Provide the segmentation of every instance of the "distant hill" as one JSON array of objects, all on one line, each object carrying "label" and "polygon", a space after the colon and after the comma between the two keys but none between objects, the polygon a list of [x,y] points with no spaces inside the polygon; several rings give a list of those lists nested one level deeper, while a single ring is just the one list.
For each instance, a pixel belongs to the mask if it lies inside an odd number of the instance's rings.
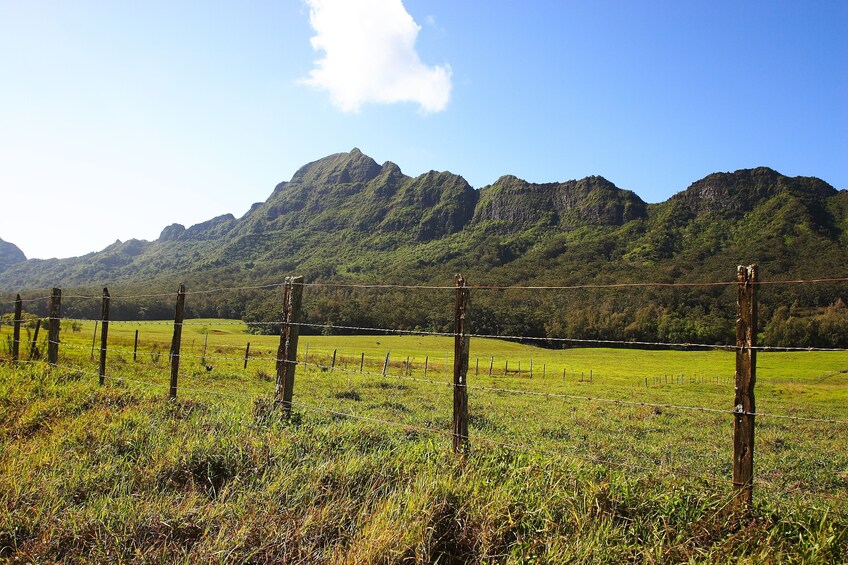
[{"label": "distant hill", "polygon": [[1,271],[12,265],[26,261],[26,257],[22,251],[14,244],[0,239],[0,271]]},{"label": "distant hill", "polygon": [[[391,161],[380,165],[357,149],[311,162],[276,187],[265,202],[255,203],[241,219],[228,214],[188,228],[178,224],[167,226],[156,241],[118,241],[99,252],[71,259],[26,260],[16,247],[0,243],[0,291],[13,292],[36,288],[121,286],[134,289],[171,288],[182,280],[196,287],[247,286],[280,281],[285,275],[297,273],[311,281],[449,283],[454,272],[463,272],[473,284],[544,285],[595,282],[729,280],[738,264],[759,263],[764,279],[833,277],[848,274],[848,194],[815,177],[787,177],[766,167],[707,175],[662,203],[652,204],[598,176],[564,182],[534,184],[509,175],[477,190],[455,173],[430,171],[413,179]],[[535,299],[507,310],[510,299],[477,298],[478,325],[504,328],[544,335],[586,335],[616,328],[621,337],[670,335],[660,323],[684,323],[683,335],[716,340],[735,313],[724,310],[728,299],[718,291],[696,299],[674,299],[655,293],[646,299],[597,298],[609,308],[606,318],[624,317],[617,322],[596,320],[596,331],[567,320],[550,321],[551,306],[557,311],[571,307],[570,318],[583,316],[586,301]],[[391,321],[385,311],[387,303],[372,308],[357,301],[357,313],[329,298],[316,298],[310,306],[313,319],[439,326],[450,322],[429,317],[426,311],[433,299],[422,298]],[[765,302],[822,309],[836,301],[842,290],[827,285],[813,289],[776,289],[762,295]],[[195,308],[209,315],[264,316],[268,313],[251,298],[220,303],[211,298]],[[655,306],[650,327],[634,326],[640,309]],[[153,315],[149,306],[139,315]]]}]

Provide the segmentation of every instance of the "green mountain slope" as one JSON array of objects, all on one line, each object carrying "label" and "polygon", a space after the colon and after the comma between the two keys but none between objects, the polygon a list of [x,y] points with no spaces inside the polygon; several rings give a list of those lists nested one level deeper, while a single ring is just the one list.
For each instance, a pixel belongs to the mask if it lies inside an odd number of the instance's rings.
[{"label": "green mountain slope", "polygon": [[26,261],[26,257],[22,251],[17,246],[12,243],[4,241],[0,238],[0,271],[12,265]]},{"label": "green mountain slope", "polygon": [[[380,165],[356,149],[306,164],[241,218],[225,215],[191,227],[174,224],[165,228],[157,241],[120,241],[95,254],[63,260],[0,260],[0,291],[11,292],[37,288],[121,286],[126,292],[174,287],[181,280],[194,287],[253,286],[281,281],[289,273],[303,274],[309,281],[450,283],[454,272],[464,272],[473,284],[516,285],[553,285],[606,282],[684,282],[732,279],[737,264],[759,263],[763,279],[824,278],[848,274],[848,195],[815,178],[789,178],[767,168],[710,174],[662,203],[650,204],[600,177],[536,185],[508,175],[477,191],[460,176],[435,170],[412,179],[391,162]],[[661,290],[566,296],[481,293],[475,298],[477,327],[493,332],[560,337],[599,336],[614,339],[678,339],[726,341],[727,327],[735,314],[730,290],[717,288],[689,294]],[[443,328],[451,325],[441,298],[384,293],[376,298],[312,289],[307,304],[310,319],[322,322]],[[762,293],[764,328],[778,307],[795,305],[794,316],[810,322],[844,294],[838,285],[775,286]],[[195,298],[195,313],[273,319],[270,297]],[[127,307],[126,316],[151,316],[161,309],[140,302]],[[814,333],[803,337],[808,344],[818,339]]]}]

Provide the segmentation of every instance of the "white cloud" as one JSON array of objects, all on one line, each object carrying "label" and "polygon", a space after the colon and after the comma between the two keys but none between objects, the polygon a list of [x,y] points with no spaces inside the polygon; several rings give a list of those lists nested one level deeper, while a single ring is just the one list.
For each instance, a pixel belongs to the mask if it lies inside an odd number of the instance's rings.
[{"label": "white cloud", "polygon": [[424,112],[438,112],[446,108],[451,92],[451,69],[449,65],[429,67],[420,60],[415,44],[420,27],[406,10],[401,0],[305,0],[310,9],[310,22],[316,33],[311,39],[313,49],[325,51],[325,56],[316,62],[316,66],[303,82],[317,88],[328,91],[334,104],[344,112],[358,111],[364,103],[417,102]]}]

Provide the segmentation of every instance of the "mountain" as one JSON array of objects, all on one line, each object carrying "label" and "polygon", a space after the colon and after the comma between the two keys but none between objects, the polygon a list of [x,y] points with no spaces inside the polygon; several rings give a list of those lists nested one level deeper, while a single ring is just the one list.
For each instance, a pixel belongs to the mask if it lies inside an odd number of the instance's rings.
[{"label": "mountain", "polygon": [[[421,283],[446,284],[455,272],[463,272],[473,284],[514,285],[556,285],[595,282],[732,280],[737,264],[759,263],[763,279],[842,277],[848,270],[848,194],[812,177],[787,177],[767,167],[711,174],[660,203],[652,204],[598,176],[563,182],[536,184],[508,175],[478,190],[454,173],[431,171],[413,178],[389,161],[381,165],[357,149],[304,164],[289,181],[278,184],[265,202],[255,203],[241,219],[226,214],[187,228],[177,223],[165,227],[156,241],[118,241],[99,252],[71,259],[31,260],[4,250],[0,256],[0,291],[13,292],[34,288],[115,286],[142,291],[174,287],[181,279],[194,288],[243,287],[278,282],[287,274],[302,274],[310,281]],[[476,297],[478,325],[497,332],[507,327],[516,335],[602,335],[673,337],[674,331],[691,339],[710,339],[723,334],[733,315],[728,293],[718,289],[693,298],[653,290],[638,298],[630,294],[600,299]],[[336,323],[448,327],[437,298],[380,297],[371,305],[363,297],[341,297],[311,289],[311,319]],[[762,319],[767,323],[776,307],[795,304],[796,314],[817,312],[838,300],[842,290],[831,285],[799,288],[774,287],[762,293],[768,307]],[[195,298],[196,313],[258,318],[272,316],[268,300],[249,296],[221,298]],[[170,315],[151,306],[134,304],[126,316]],[[550,312],[562,312],[564,319],[551,321]],[[592,315],[590,305],[608,308]]]},{"label": "mountain", "polygon": [[26,261],[26,257],[22,251],[14,244],[0,239],[0,272],[10,266]]},{"label": "mountain", "polygon": [[296,172],[289,182],[280,183],[266,202],[254,206],[237,227],[235,235],[254,234],[280,230],[307,229],[313,231],[331,232],[350,229],[358,233],[380,232],[412,235],[416,241],[432,240],[461,230],[472,216],[478,193],[460,176],[432,171],[414,179],[404,175],[396,164],[387,161],[381,166],[355,148],[350,153],[333,155],[306,165]]},{"label": "mountain", "polygon": [[521,231],[533,225],[547,226],[563,230],[574,229],[584,226],[620,226],[627,222],[647,216],[647,207],[645,202],[632,192],[619,189],[612,183],[602,177],[596,176],[560,183],[532,184],[508,174],[482,190],[479,204],[474,213],[474,224],[488,221],[501,222],[508,231]]}]

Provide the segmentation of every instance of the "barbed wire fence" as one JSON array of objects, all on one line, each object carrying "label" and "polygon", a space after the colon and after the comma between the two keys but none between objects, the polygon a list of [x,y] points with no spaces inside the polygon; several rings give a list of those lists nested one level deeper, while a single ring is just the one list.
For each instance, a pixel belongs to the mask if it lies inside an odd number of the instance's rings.
[{"label": "barbed wire fence", "polygon": [[[108,381],[168,388],[168,399],[177,399],[177,391],[254,401],[256,396],[194,387],[179,387],[181,359],[198,359],[203,366],[209,361],[243,362],[246,369],[249,360],[273,363],[275,368],[272,410],[288,420],[294,408],[452,438],[452,449],[460,458],[469,452],[472,441],[523,452],[563,456],[564,452],[543,446],[497,440],[481,434],[469,434],[468,391],[500,395],[514,395],[533,399],[562,400],[727,416],[733,419],[732,477],[700,473],[685,467],[659,468],[663,472],[732,486],[736,506],[747,510],[753,506],[753,485],[782,492],[845,502],[843,498],[790,486],[782,486],[754,476],[754,418],[848,427],[848,419],[829,418],[758,411],[753,399],[756,379],[756,354],[760,351],[813,351],[844,352],[848,349],[808,347],[772,347],[756,345],[757,311],[757,287],[768,284],[812,284],[824,282],[847,282],[848,278],[781,281],[758,281],[756,266],[739,267],[736,281],[693,283],[636,283],[535,287],[469,285],[463,276],[457,275],[454,286],[322,283],[306,283],[302,277],[287,277],[283,283],[255,286],[188,291],[182,283],[177,291],[173,332],[169,353],[170,379],[168,385],[147,380],[109,375],[107,368],[108,352],[130,355],[130,350],[108,346],[109,324],[154,324],[171,326],[171,322],[110,320],[111,295],[105,287],[101,296],[66,295],[64,299],[101,300],[102,307],[100,319],[61,318],[62,290],[54,288],[49,296],[14,300],[14,319],[0,322],[14,326],[9,354],[12,364],[41,362],[37,346],[39,327],[47,329],[46,362],[51,366],[59,366],[59,348],[85,350],[89,347],[63,343],[60,338],[61,322],[95,322],[90,355],[99,352],[97,373],[80,367],[62,366],[76,373],[98,377],[101,386]],[[488,386],[468,382],[471,338],[620,347],[736,351],[733,409],[729,409]],[[470,332],[468,307],[471,291],[504,290],[556,290],[646,288],[654,286],[665,287],[735,286],[737,290],[736,344],[712,344],[521,336]],[[452,382],[428,377],[429,356],[425,358],[423,377],[410,375],[410,359],[391,365],[388,352],[379,372],[365,369],[365,353],[361,354],[358,367],[338,366],[335,349],[330,362],[309,361],[309,349],[301,356],[297,343],[301,328],[326,329],[329,325],[303,322],[301,316],[303,290],[314,286],[381,290],[454,291],[454,332],[446,332],[329,324],[330,330],[454,338]],[[453,389],[452,430],[361,415],[294,399],[295,376],[297,368],[398,380]],[[185,354],[182,347],[182,328],[203,323],[184,320],[185,297],[237,290],[283,290],[282,320],[252,324],[281,326],[276,356],[251,355],[249,341],[242,356],[227,355],[223,348],[241,349],[237,346],[218,346],[223,355],[207,355],[207,332],[201,356]],[[657,471],[654,465],[635,464],[571,450],[567,455],[587,462],[644,471]],[[23,303],[48,301],[48,316],[23,318]],[[28,359],[22,359],[20,330],[23,324],[35,324]],[[131,298],[174,297],[173,293],[135,295]],[[138,333],[136,329],[132,355],[135,362],[138,352]],[[101,324],[100,347],[95,347],[97,324]],[[402,369],[402,374],[389,371],[392,366]],[[493,376],[493,356],[487,374]],[[475,367],[475,377],[480,372],[479,357]],[[222,322],[215,325],[239,324],[243,322]],[[504,367],[504,375],[508,374],[508,360]],[[446,354],[445,371],[449,362]]]}]

